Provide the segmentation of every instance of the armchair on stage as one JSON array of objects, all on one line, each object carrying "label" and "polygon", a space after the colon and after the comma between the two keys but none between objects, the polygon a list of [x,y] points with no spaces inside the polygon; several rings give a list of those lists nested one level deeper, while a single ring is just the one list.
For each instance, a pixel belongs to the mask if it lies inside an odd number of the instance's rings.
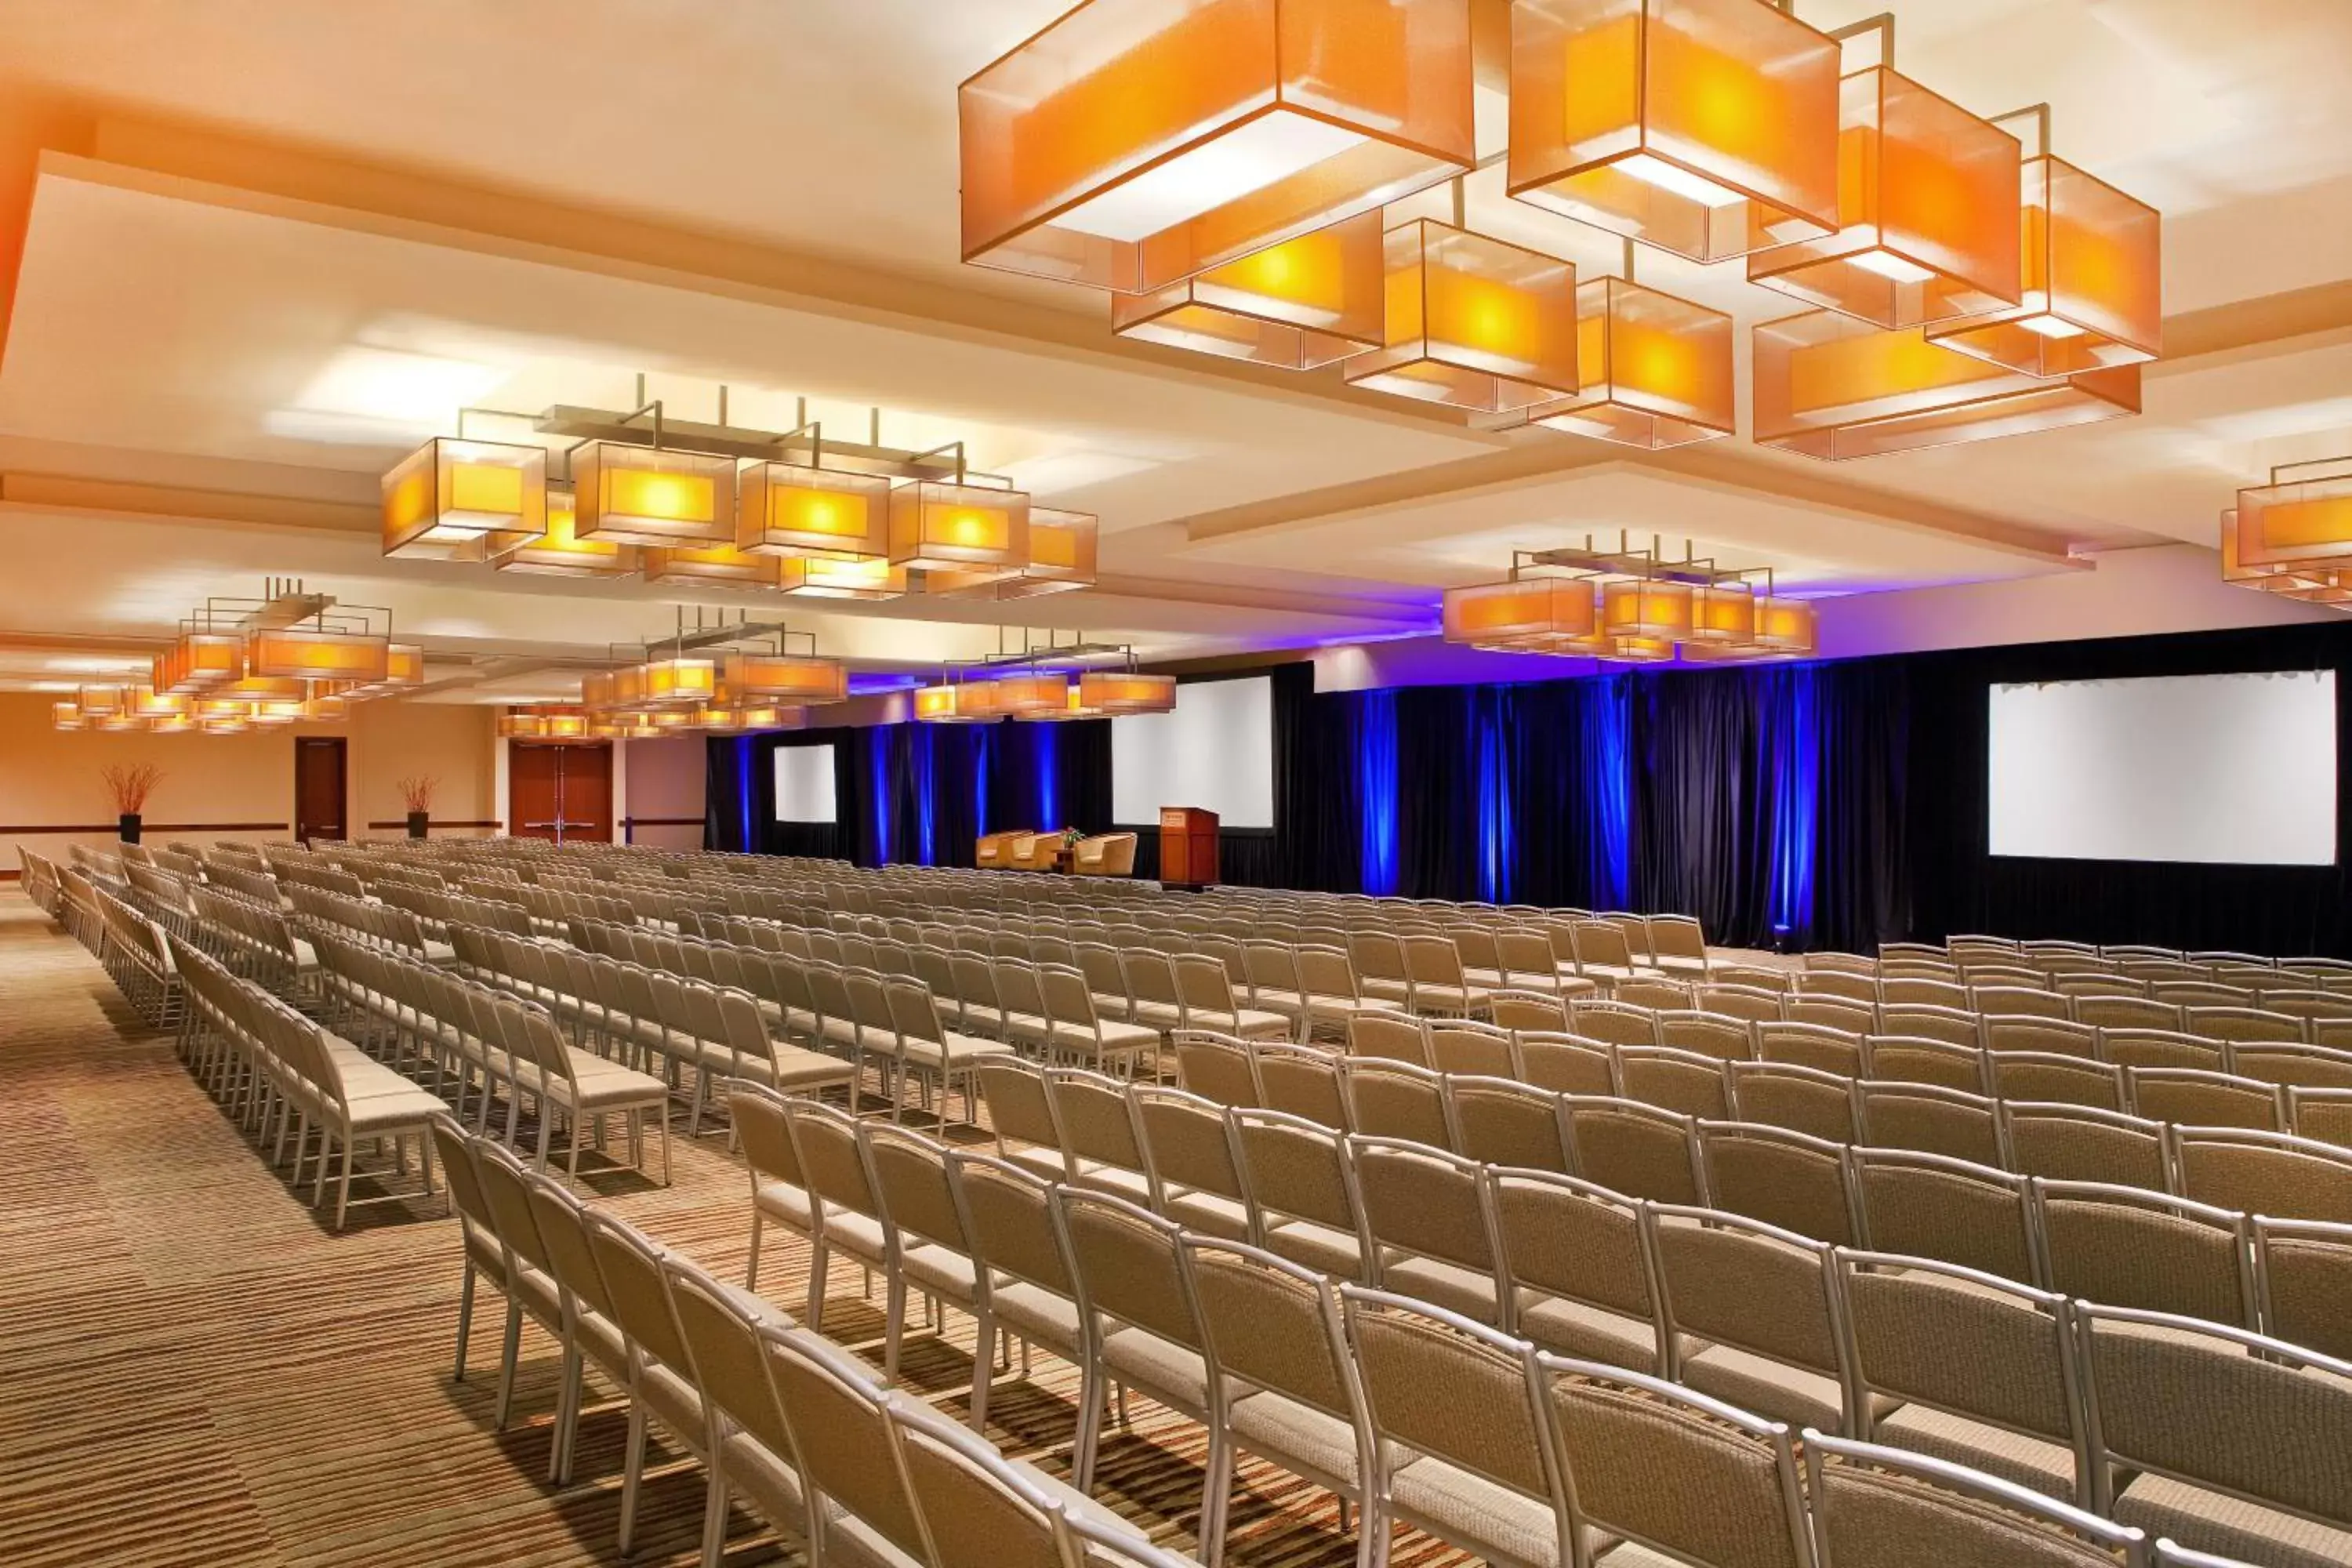
[{"label": "armchair on stage", "polygon": [[[975,865],[982,868],[1052,872],[1062,868],[1063,834],[1058,830],[1038,832],[1013,830],[982,835],[975,842]],[[1110,833],[1080,839],[1070,854],[1066,868],[1074,874],[1097,876],[1133,876],[1138,839],[1134,833]]]},{"label": "armchair on stage", "polygon": [[1081,839],[1076,847],[1071,868],[1076,875],[1127,877],[1133,875],[1139,836],[1130,832],[1105,834]]},{"label": "armchair on stage", "polygon": [[1016,840],[1031,836],[1018,830],[995,832],[980,836],[976,842],[975,865],[981,868],[1007,868],[1011,865],[1010,852]]}]

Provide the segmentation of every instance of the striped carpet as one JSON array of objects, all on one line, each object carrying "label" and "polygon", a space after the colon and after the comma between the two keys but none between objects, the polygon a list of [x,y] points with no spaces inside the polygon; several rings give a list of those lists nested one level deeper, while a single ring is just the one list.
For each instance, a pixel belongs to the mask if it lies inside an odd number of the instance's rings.
[{"label": "striped carpet", "polygon": [[[78,1565],[399,1564],[410,1568],[614,1563],[625,1415],[609,1396],[587,1414],[572,1485],[544,1483],[556,1389],[557,1346],[527,1328],[513,1424],[491,1428],[499,1312],[478,1312],[469,1378],[449,1376],[459,1275],[455,1227],[407,1177],[354,1182],[351,1226],[334,1235],[182,1068],[167,1037],[145,1029],[90,957],[13,890],[0,899],[0,1563],[14,1568]],[[677,1181],[668,1190],[618,1168],[586,1178],[596,1198],[729,1279],[740,1279],[748,1250],[748,1180],[719,1139],[673,1142]],[[1190,1422],[1134,1398],[1129,1426],[1110,1428],[1098,1466],[1097,1492],[1172,1549],[1193,1553],[1206,1436]],[[1297,1568],[1353,1562],[1331,1496],[1271,1466],[1245,1460],[1233,1510],[1232,1562]],[[990,1398],[991,1434],[1003,1448],[1067,1478],[1076,1373],[1040,1352],[1028,1382],[1001,1381]],[[631,1568],[696,1563],[704,1480],[698,1466],[671,1455],[649,1475]],[[951,1315],[943,1332],[910,1336],[901,1376],[961,1419],[971,1373],[969,1322]],[[846,1265],[829,1278],[825,1331],[879,1360],[881,1315]],[[761,1267],[764,1293],[796,1311],[806,1292],[806,1248],[772,1231]],[[741,1509],[728,1537],[730,1565],[798,1560]],[[1400,1531],[1393,1556],[1402,1568],[1456,1560],[1436,1542]]]}]

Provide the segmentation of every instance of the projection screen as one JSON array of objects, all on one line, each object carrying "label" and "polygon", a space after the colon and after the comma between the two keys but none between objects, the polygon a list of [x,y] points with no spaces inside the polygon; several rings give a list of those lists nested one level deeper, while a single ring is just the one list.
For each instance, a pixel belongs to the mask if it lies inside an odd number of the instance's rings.
[{"label": "projection screen", "polygon": [[835,774],[835,746],[828,744],[779,746],[774,752],[774,781],[775,817],[778,822],[831,824],[836,821]]},{"label": "projection screen", "polygon": [[1270,679],[1260,678],[1180,683],[1175,709],[1167,714],[1125,716],[1111,721],[1114,820],[1129,826],[1156,826],[1161,806],[1199,806],[1217,813],[1224,828],[1272,828],[1274,825],[1272,694]]},{"label": "projection screen", "polygon": [[2336,859],[2337,738],[2335,672],[2323,670],[1993,686],[1990,702],[1989,847],[1994,856],[2099,860],[2328,866]]}]

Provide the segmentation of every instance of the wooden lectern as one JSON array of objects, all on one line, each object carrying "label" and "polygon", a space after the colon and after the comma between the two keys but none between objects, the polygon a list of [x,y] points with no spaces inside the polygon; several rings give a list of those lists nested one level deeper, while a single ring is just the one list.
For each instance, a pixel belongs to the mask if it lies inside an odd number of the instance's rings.
[{"label": "wooden lectern", "polygon": [[1219,881],[1219,816],[1214,813],[1202,808],[1163,807],[1160,819],[1160,857],[1159,878],[1160,882],[1205,887]]}]

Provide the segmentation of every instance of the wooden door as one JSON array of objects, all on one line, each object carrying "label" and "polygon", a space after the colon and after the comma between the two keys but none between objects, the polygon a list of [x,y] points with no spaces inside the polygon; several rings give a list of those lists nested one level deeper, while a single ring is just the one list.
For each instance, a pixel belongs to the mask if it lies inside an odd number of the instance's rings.
[{"label": "wooden door", "polygon": [[348,837],[346,819],[346,742],[342,738],[303,736],[295,738],[295,835],[306,844],[313,837],[338,838]]},{"label": "wooden door", "polygon": [[557,841],[613,841],[612,749],[609,744],[586,746],[546,745],[513,742],[509,752],[509,795],[508,823],[510,836]]}]

